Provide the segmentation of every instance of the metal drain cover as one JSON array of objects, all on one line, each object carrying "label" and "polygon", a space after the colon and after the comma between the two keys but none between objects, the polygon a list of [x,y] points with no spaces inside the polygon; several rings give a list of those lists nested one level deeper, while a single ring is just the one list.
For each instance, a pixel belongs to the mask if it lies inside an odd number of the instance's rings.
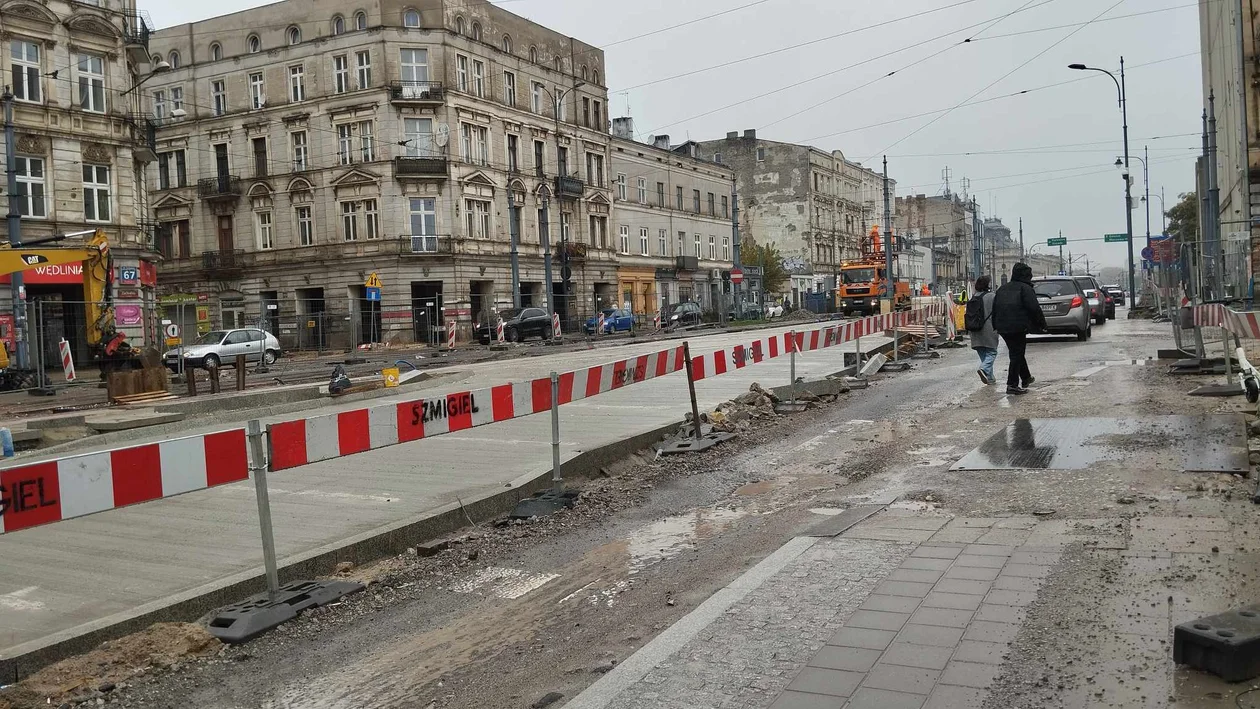
[{"label": "metal drain cover", "polygon": [[951,470],[1053,469],[1060,470],[1085,469],[1096,463],[1134,461],[1146,466],[1153,455],[1185,471],[1238,473],[1248,471],[1248,452],[1243,419],[1236,415],[1206,415],[1202,416],[1169,416],[1120,419],[1101,418],[1017,419],[951,466]]}]

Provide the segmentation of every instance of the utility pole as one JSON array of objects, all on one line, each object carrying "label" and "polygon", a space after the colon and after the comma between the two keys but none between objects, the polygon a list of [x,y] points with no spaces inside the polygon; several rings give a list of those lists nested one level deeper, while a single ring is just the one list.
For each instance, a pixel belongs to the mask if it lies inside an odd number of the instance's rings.
[{"label": "utility pole", "polygon": [[895,304],[895,279],[892,266],[893,257],[892,252],[891,212],[888,188],[887,158],[885,154],[883,158],[883,166],[882,185],[884,208],[884,245],[885,253],[886,297],[888,301],[888,312],[892,311]]},{"label": "utility pole", "polygon": [[1127,97],[1125,80],[1124,57],[1120,57],[1120,100],[1122,112],[1124,146],[1125,186],[1125,207],[1127,231],[1128,261],[1128,274],[1130,297],[1136,300],[1133,239],[1131,186],[1128,130],[1127,119]]},{"label": "utility pole", "polygon": [[1240,180],[1239,184],[1242,192],[1241,205],[1242,222],[1246,225],[1247,243],[1250,244],[1252,239],[1252,216],[1250,200],[1250,160],[1249,155],[1248,108],[1249,103],[1247,93],[1246,68],[1248,61],[1244,39],[1243,19],[1253,17],[1244,13],[1242,0],[1236,0],[1236,34],[1239,56],[1237,81],[1240,128],[1238,132],[1240,139],[1240,159],[1239,166]]},{"label": "utility pole", "polygon": [[1212,278],[1214,282],[1212,292],[1213,299],[1223,298],[1225,293],[1222,235],[1219,219],[1220,210],[1219,183],[1217,173],[1217,159],[1218,153],[1216,121],[1214,103],[1215,99],[1213,91],[1209,96],[1209,129],[1208,133],[1209,145],[1208,175],[1209,183],[1209,208],[1211,209],[1212,229],[1208,236],[1208,241],[1212,247]]},{"label": "utility pole", "polygon": [[972,259],[972,279],[973,281],[982,275],[982,233],[975,196],[973,195],[971,204],[973,220],[972,249],[973,254]]},{"label": "utility pole", "polygon": [[1211,181],[1209,175],[1213,173],[1208,130],[1208,113],[1205,108],[1202,113],[1202,167],[1198,185],[1200,197],[1200,235],[1195,248],[1200,254],[1194,266],[1195,304],[1202,302],[1205,297],[1205,285],[1203,275],[1199,270],[1203,265],[1208,249],[1208,241],[1213,230],[1212,225],[1213,213],[1211,207],[1210,191]]},{"label": "utility pole", "polygon": [[512,298],[514,308],[521,309],[521,297],[519,259],[519,228],[520,222],[518,209],[515,204],[513,188],[509,185],[506,191],[509,209],[510,257],[512,284]]},{"label": "utility pole", "polygon": [[[0,98],[4,106],[5,154],[9,211],[6,216],[9,244],[11,248],[21,247],[21,216],[18,205],[15,154],[15,131],[13,121],[13,104],[14,96],[7,85]],[[19,271],[12,274],[10,292],[14,326],[14,340],[16,344],[15,367],[23,369],[29,368],[29,346],[25,335],[26,325],[23,277],[23,273]]]},{"label": "utility pole", "polygon": [[[1060,242],[1059,249],[1060,272],[1065,274],[1066,270],[1064,259],[1063,246]],[[1062,239],[1062,230],[1059,230],[1059,238]]]},{"label": "utility pole", "polygon": [[1024,238],[1022,222],[1022,216],[1019,220],[1019,234],[1020,256],[1020,261],[1023,262],[1026,256],[1024,244]]},{"label": "utility pole", "polygon": [[[741,247],[741,237],[739,227],[739,208],[737,191],[733,183],[731,194],[732,213],[731,211],[733,242],[733,266],[742,272]],[[742,294],[742,281],[733,284],[737,315],[742,318],[744,314]],[[668,239],[673,239],[672,228]]]},{"label": "utility pole", "polygon": [[540,225],[540,235],[543,242],[544,268],[545,274],[546,301],[549,315],[557,313],[554,302],[553,262],[550,242],[549,217],[549,200],[545,195],[541,202]]}]

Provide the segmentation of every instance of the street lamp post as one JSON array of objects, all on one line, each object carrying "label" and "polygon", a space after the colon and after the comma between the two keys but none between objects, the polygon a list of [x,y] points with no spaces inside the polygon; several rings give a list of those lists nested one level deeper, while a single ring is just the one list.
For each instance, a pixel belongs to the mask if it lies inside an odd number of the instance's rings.
[{"label": "street lamp post", "polygon": [[[552,314],[557,313],[554,300],[553,261],[550,246],[550,226],[549,199],[544,195],[542,202],[541,230],[544,241],[544,273],[548,311]],[[560,169],[559,158],[561,146],[561,103],[567,94],[584,85],[586,81],[578,81],[571,87],[554,94],[544,86],[538,85],[553,99],[553,109],[557,150],[556,155],[558,175],[568,177]],[[562,248],[568,248],[563,238],[564,223],[562,215],[559,219],[562,239]],[[565,289],[566,303],[566,318],[568,315],[567,288]],[[515,282],[512,286],[519,292],[519,285]],[[562,261],[567,263],[567,258],[562,252]],[[553,188],[559,190],[558,182]],[[541,173],[541,166],[536,167]],[[566,164],[564,172],[568,172]]]},{"label": "street lamp post", "polygon": [[1124,178],[1125,184],[1125,207],[1128,250],[1128,281],[1130,297],[1136,300],[1133,241],[1131,182],[1129,172],[1129,146],[1127,116],[1127,105],[1124,66],[1124,59],[1121,55],[1120,62],[1120,75],[1119,79],[1110,71],[1077,63],[1069,65],[1069,69],[1078,70],[1097,71],[1106,74],[1113,79],[1117,88],[1120,108],[1122,113],[1122,122],[1124,151],[1123,162],[1125,170]]}]

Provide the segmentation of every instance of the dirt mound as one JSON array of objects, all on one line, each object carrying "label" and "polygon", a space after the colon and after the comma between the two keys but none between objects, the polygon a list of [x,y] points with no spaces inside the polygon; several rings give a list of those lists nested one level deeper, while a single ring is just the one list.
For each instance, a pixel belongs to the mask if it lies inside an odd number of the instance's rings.
[{"label": "dirt mound", "polygon": [[144,630],[122,638],[105,642],[88,653],[67,659],[47,667],[0,692],[0,709],[31,709],[82,701],[106,694],[123,682],[152,668],[167,668],[185,658],[205,655],[219,650],[222,644],[202,626],[188,623],[157,623]]}]

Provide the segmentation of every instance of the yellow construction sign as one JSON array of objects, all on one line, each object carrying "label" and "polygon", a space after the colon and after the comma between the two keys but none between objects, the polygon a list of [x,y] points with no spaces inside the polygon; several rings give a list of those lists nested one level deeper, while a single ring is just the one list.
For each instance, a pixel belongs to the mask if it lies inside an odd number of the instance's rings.
[{"label": "yellow construction sign", "polygon": [[382,283],[377,273],[376,272],[372,272],[365,281],[364,286],[367,288],[382,288]]},{"label": "yellow construction sign", "polygon": [[398,387],[400,383],[400,370],[396,367],[391,368],[386,368],[382,369],[382,374],[384,381],[384,386],[388,388]]}]

